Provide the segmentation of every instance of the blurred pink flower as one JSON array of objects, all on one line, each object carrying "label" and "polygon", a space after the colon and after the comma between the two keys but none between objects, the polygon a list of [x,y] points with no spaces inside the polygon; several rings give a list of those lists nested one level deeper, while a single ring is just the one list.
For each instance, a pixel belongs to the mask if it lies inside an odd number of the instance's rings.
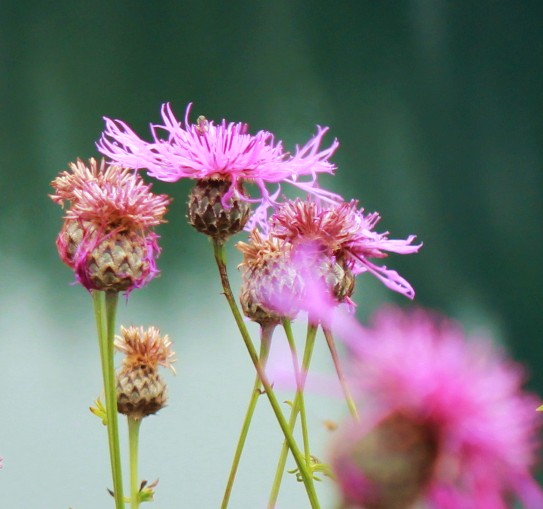
[{"label": "blurred pink flower", "polygon": [[376,212],[364,215],[364,208],[358,209],[358,200],[348,202],[320,205],[314,201],[297,199],[283,203],[270,218],[270,235],[287,241],[296,246],[302,245],[307,248],[310,244],[328,256],[333,257],[356,275],[368,271],[381,280],[387,287],[412,299],[415,293],[411,285],[395,271],[383,266],[378,266],[369,261],[369,258],[386,258],[389,252],[404,254],[416,253],[423,244],[412,245],[416,237],[412,234],[406,239],[388,239],[388,232],[380,233],[375,232],[374,228],[381,218]]},{"label": "blurred pink flower", "polygon": [[511,497],[519,499],[528,509],[540,509],[543,505],[543,493],[529,472],[536,462],[540,417],[535,411],[539,402],[536,396],[521,391],[524,374],[520,366],[510,361],[487,340],[467,337],[458,325],[421,310],[408,313],[387,307],[374,316],[370,329],[352,328],[346,337],[351,354],[351,385],[360,403],[361,421],[347,423],[332,447],[332,463],[345,499],[356,507],[385,508],[392,493],[396,509],[410,507],[415,497],[435,509],[505,509],[510,507]]},{"label": "blurred pink flower", "polygon": [[[273,134],[267,131],[259,131],[254,135],[249,134],[247,124],[222,121],[219,125],[207,120],[202,116],[198,117],[196,124],[191,124],[189,120],[191,104],[187,106],[184,126],[177,120],[168,102],[161,109],[164,125],[151,125],[152,142],[143,141],[125,122],[105,118],[106,128],[97,144],[99,151],[117,164],[134,169],[145,168],[152,177],[168,182],[174,182],[182,178],[189,178],[198,180],[217,179],[231,182],[230,190],[223,198],[223,205],[227,208],[228,200],[234,195],[243,201],[262,203],[254,219],[260,222],[266,214],[265,210],[272,204],[279,191],[271,195],[266,187],[267,183],[277,184],[284,182],[326,200],[337,201],[339,196],[318,187],[317,178],[319,173],[333,173],[335,167],[329,160],[339,144],[336,139],[329,148],[320,151],[319,147],[328,128],[318,127],[317,134],[302,147],[298,147],[293,155],[284,151],[281,141],[275,142]],[[260,197],[255,198],[247,197],[242,190],[243,181],[256,184],[260,191]],[[161,137],[158,131],[163,131],[167,137]],[[246,229],[253,229],[254,220]],[[299,177],[310,177],[302,182]]]}]

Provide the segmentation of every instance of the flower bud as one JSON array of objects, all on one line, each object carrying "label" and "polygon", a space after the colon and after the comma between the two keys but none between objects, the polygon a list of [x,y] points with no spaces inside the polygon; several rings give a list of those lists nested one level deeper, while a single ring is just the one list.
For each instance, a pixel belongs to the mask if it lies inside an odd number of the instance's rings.
[{"label": "flower bud", "polygon": [[168,336],[161,336],[158,329],[151,327],[146,330],[141,327],[121,328],[121,336],[117,336],[114,343],[115,348],[125,354],[122,366],[116,375],[117,408],[119,412],[137,420],[157,412],[166,405],[167,397],[166,385],[158,373],[158,366],[168,367],[174,371],[172,364],[175,360],[175,355],[171,348],[171,342]]}]

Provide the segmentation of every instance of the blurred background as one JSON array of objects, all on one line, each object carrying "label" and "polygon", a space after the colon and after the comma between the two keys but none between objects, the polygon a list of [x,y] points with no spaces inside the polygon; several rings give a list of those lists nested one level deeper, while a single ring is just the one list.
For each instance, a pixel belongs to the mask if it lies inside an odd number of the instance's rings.
[{"label": "blurred background", "polygon": [[[248,122],[252,131],[271,130],[291,150],[314,134],[316,124],[331,126],[327,144],[338,137],[337,174],[322,184],[382,216],[378,231],[390,231],[391,239],[416,234],[425,245],[417,256],[393,256],[386,261],[412,283],[417,293],[414,304],[390,292],[369,275],[359,278],[355,297],[361,321],[384,302],[431,307],[462,321],[468,330],[488,329],[530,371],[529,388],[543,394],[543,379],[538,368],[543,363],[543,238],[542,234],[543,8],[539,2],[514,2],[416,0],[392,2],[258,1],[57,1],[53,3],[0,1],[0,268],[0,454],[5,460],[0,476],[0,506],[12,509],[36,507],[86,509],[113,506],[105,490],[110,483],[105,430],[87,408],[100,393],[99,359],[90,298],[81,287],[69,285],[74,277],[57,257],[54,241],[61,224],[61,210],[48,199],[49,183],[72,160],[97,156],[94,145],[104,126],[102,116],[122,119],[147,139],[149,123],[160,123],[160,104],[169,101],[180,119],[188,102],[193,102],[193,120],[202,113],[209,119]],[[119,324],[156,325],[173,339],[178,354],[177,377],[170,377],[170,406],[141,426],[141,477],[150,480],[160,477],[155,507],[218,507],[252,384],[252,368],[222,298],[208,241],[185,225],[185,205],[191,182],[156,183],[154,189],[175,198],[162,228],[161,277],[120,303]],[[259,407],[232,499],[231,508],[265,507],[281,439],[266,402]],[[340,401],[316,396],[310,401],[317,453],[325,457],[327,434],[321,421],[339,418],[345,411]],[[280,508],[292,509],[306,506],[303,488],[289,476],[280,497]],[[316,356],[316,369],[332,369],[323,347]],[[239,254],[232,249],[229,258],[236,288]],[[328,483],[323,483],[324,506],[330,507],[335,494]]]}]

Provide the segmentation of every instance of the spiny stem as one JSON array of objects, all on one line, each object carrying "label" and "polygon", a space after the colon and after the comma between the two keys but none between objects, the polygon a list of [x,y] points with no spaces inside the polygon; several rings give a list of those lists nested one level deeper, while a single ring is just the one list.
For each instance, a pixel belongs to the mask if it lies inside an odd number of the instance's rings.
[{"label": "spiny stem", "polygon": [[105,398],[107,421],[107,428],[114,496],[116,509],[124,509],[124,500],[120,454],[119,436],[118,427],[116,390],[114,364],[114,339],[116,311],[118,299],[118,292],[93,291],[92,295],[99,342]]},{"label": "spiny stem", "polygon": [[[243,450],[250,425],[260,393],[261,383],[259,375],[257,374],[255,380],[249,403],[243,423],[236,449],[227,484],[220,509],[226,509],[228,505],[240,460]],[[261,327],[261,344],[260,348],[259,361],[263,368],[265,368],[269,352],[270,344],[275,324]]]},{"label": "spiny stem", "polygon": [[270,403],[300,472],[312,509],[318,509],[320,508],[313,481],[312,475],[305,463],[303,456],[294,439],[289,427],[283,414],[279,403],[268,380],[264,370],[259,361],[256,351],[237,305],[231,289],[228,277],[226,265],[224,245],[218,241],[213,241],[214,253],[218,268],[224,293],[249,354],[261,381]]},{"label": "spiny stem", "polygon": [[138,509],[140,504],[139,495],[138,464],[139,431],[141,423],[141,419],[134,419],[129,416],[127,417],[128,425],[129,453],[130,469],[130,505],[131,509]]},{"label": "spiny stem", "polygon": [[332,357],[333,361],[342,389],[347,406],[351,415],[355,420],[359,420],[358,412],[346,381],[341,363],[337,351],[332,333],[329,328],[323,327],[323,331]]},{"label": "spiny stem", "polygon": [[[302,363],[302,368],[300,376],[300,382],[291,411],[289,419],[289,429],[293,432],[296,422],[297,416],[301,408],[301,404],[303,400],[303,392],[308,371],[314,347],[317,327],[309,322],[306,337],[306,341]],[[274,509],[276,504],[284,472],[288,453],[288,445],[285,440],[279,458],[275,476],[268,503],[268,509]],[[304,437],[304,444],[306,439]]]}]

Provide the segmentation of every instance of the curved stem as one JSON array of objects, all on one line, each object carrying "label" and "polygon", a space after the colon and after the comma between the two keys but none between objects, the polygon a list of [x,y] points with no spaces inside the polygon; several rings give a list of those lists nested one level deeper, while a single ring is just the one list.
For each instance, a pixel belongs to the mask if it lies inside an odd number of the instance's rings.
[{"label": "curved stem", "polygon": [[260,363],[256,351],[237,305],[231,289],[227,273],[225,258],[225,250],[223,245],[217,241],[213,241],[214,253],[218,268],[224,293],[251,359],[261,381],[271,406],[298,467],[306,489],[312,508],[316,509],[320,508],[314,485],[312,476],[306,465],[302,454],[295,441],[281,409],[280,405]]},{"label": "curved stem", "polygon": [[[289,419],[289,428],[292,432],[295,426],[298,413],[301,409],[301,404],[303,400],[303,392],[308,371],[314,347],[317,328],[318,327],[310,323],[307,330],[306,341],[302,363],[302,369],[300,375],[300,382],[291,411]],[[288,452],[288,444],[284,442],[279,458],[275,476],[268,502],[268,509],[275,508],[285,468]],[[307,437],[304,437],[304,444],[306,443]],[[306,449],[306,462],[307,460],[307,453],[309,449]],[[311,460],[309,454],[309,461]]]},{"label": "curved stem", "polygon": [[331,354],[338,378],[340,382],[345,400],[352,417],[356,420],[359,420],[358,412],[346,381],[341,363],[337,351],[332,333],[327,327],[323,327],[323,331]]},{"label": "curved stem", "polygon": [[[226,509],[228,505],[240,460],[244,447],[250,425],[258,399],[260,395],[261,383],[259,375],[257,373],[255,380],[249,403],[243,423],[230,472],[227,484],[220,509]],[[263,368],[265,368],[269,352],[270,344],[275,324],[261,327],[261,344],[260,348],[259,361]]]},{"label": "curved stem", "polygon": [[118,292],[93,291],[92,295],[99,342],[105,398],[107,421],[107,428],[114,496],[116,509],[124,509],[124,500],[121,464],[117,412],[117,406],[114,365],[114,342],[115,321],[118,298]]},{"label": "curved stem", "polygon": [[134,419],[129,416],[127,417],[128,427],[129,450],[130,472],[130,505],[131,509],[138,509],[140,504],[139,495],[138,464],[138,456],[139,434],[141,419]]}]

